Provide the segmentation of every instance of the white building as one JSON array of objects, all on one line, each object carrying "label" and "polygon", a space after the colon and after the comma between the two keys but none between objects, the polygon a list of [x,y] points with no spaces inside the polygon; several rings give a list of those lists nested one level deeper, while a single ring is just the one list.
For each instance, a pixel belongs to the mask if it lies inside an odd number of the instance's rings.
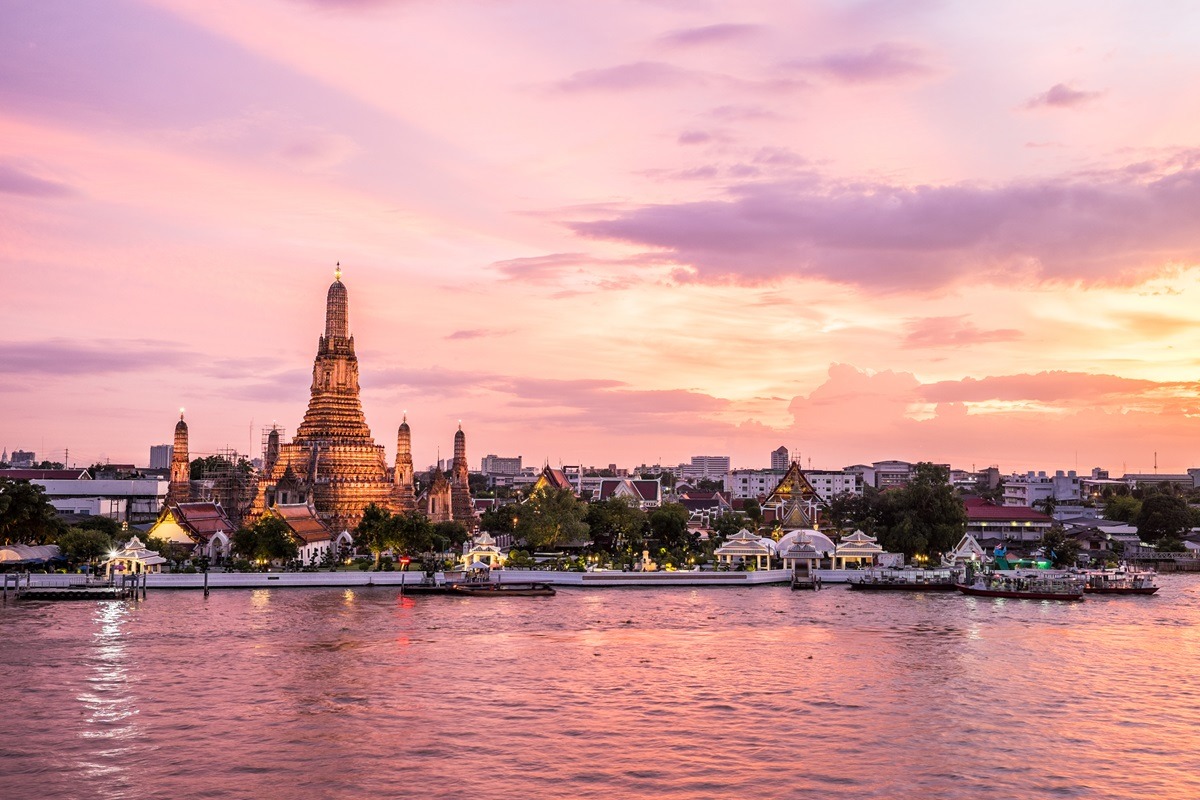
[{"label": "white building", "polygon": [[164,505],[170,481],[149,479],[137,480],[37,480],[31,481],[43,487],[49,502],[60,512],[94,516],[105,516],[120,522],[136,523],[154,520]]},{"label": "white building", "polygon": [[501,457],[494,454],[490,454],[482,458],[481,465],[481,472],[486,475],[520,475],[522,471],[522,457]]},{"label": "white building", "polygon": [[742,469],[733,471],[724,476],[724,491],[731,493],[731,498],[755,498],[768,495],[776,488],[786,471]]},{"label": "white building", "polygon": [[849,493],[859,495],[863,493],[862,477],[859,473],[839,471],[834,472],[812,471],[805,471],[804,476],[816,491],[823,501],[828,501],[838,495]]},{"label": "white building", "polygon": [[1004,482],[1004,490],[1003,501],[1005,506],[1014,507],[1034,507],[1034,504],[1050,499],[1060,502],[1078,502],[1081,497],[1081,482],[1075,471],[1065,473],[1059,469],[1054,476],[1048,476],[1044,471],[1035,473],[1031,470],[1022,476],[1014,476]]},{"label": "white building", "polygon": [[729,456],[693,456],[689,465],[680,464],[678,476],[684,480],[695,480],[704,479],[723,480],[730,470],[731,460]]},{"label": "white building", "polygon": [[150,449],[149,468],[153,470],[164,469],[169,469],[173,458],[174,448],[171,444],[152,445]]},{"label": "white building", "polygon": [[777,471],[782,474],[787,470],[790,465],[790,453],[786,446],[781,446],[770,453],[770,470]]}]

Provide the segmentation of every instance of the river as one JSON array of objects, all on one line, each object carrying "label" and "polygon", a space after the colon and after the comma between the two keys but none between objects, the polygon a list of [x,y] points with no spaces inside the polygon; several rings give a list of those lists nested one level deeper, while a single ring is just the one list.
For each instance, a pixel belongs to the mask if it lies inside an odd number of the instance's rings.
[{"label": "river", "polygon": [[841,585],[813,593],[779,587],[561,590],[554,598],[400,597],[395,589],[341,589],[151,591],[143,602],[13,603],[0,608],[0,680],[4,708],[0,750],[0,797],[9,798],[714,798],[829,798],[1200,797],[1200,579],[1165,575],[1156,597],[1092,598],[1075,603],[851,592]]}]

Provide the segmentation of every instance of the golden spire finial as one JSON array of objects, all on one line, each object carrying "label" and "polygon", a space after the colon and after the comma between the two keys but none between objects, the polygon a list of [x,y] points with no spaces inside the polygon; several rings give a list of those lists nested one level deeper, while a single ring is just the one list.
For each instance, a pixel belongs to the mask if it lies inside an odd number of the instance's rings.
[{"label": "golden spire finial", "polygon": [[340,282],[341,276],[340,261],[338,261],[335,268],[335,280]]},{"label": "golden spire finial", "polygon": [[184,414],[185,410],[182,406],[180,409],[180,419],[183,420],[184,418]]}]

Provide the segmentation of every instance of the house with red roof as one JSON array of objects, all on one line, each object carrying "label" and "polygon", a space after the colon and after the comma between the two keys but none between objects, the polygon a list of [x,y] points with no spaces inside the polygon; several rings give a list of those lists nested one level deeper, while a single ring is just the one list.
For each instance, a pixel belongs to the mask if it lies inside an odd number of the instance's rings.
[{"label": "house with red roof", "polygon": [[982,543],[985,539],[1002,540],[1008,542],[1036,542],[1041,540],[1045,532],[1051,528],[1054,522],[1050,516],[1028,507],[996,505],[991,501],[976,497],[963,498],[968,520],[966,532],[971,534]]},{"label": "house with red roof", "polygon": [[649,510],[659,507],[662,503],[662,483],[658,480],[621,478],[606,478],[601,481],[599,491],[595,499],[599,501],[604,501],[614,497],[628,497],[643,510]]}]

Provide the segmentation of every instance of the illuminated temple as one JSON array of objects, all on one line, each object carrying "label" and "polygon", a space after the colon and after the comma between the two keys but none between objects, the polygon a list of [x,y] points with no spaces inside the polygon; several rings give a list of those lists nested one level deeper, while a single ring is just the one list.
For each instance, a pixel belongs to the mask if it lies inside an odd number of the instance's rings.
[{"label": "illuminated temple", "polygon": [[[335,530],[354,530],[368,505],[374,503],[395,512],[411,511],[418,507],[414,493],[409,424],[405,418],[398,431],[395,467],[389,468],[383,446],[376,444],[366,423],[360,400],[359,366],[349,329],[347,292],[339,270],[328,291],[324,335],[320,336],[314,365],[309,404],[303,420],[290,443],[280,443],[277,434],[269,442],[252,514],[256,517],[278,504],[309,503],[324,522]],[[471,524],[474,518],[452,513],[453,518]],[[460,501],[453,505],[453,511],[469,508]],[[465,484],[465,447],[463,443],[463,480]]]}]

